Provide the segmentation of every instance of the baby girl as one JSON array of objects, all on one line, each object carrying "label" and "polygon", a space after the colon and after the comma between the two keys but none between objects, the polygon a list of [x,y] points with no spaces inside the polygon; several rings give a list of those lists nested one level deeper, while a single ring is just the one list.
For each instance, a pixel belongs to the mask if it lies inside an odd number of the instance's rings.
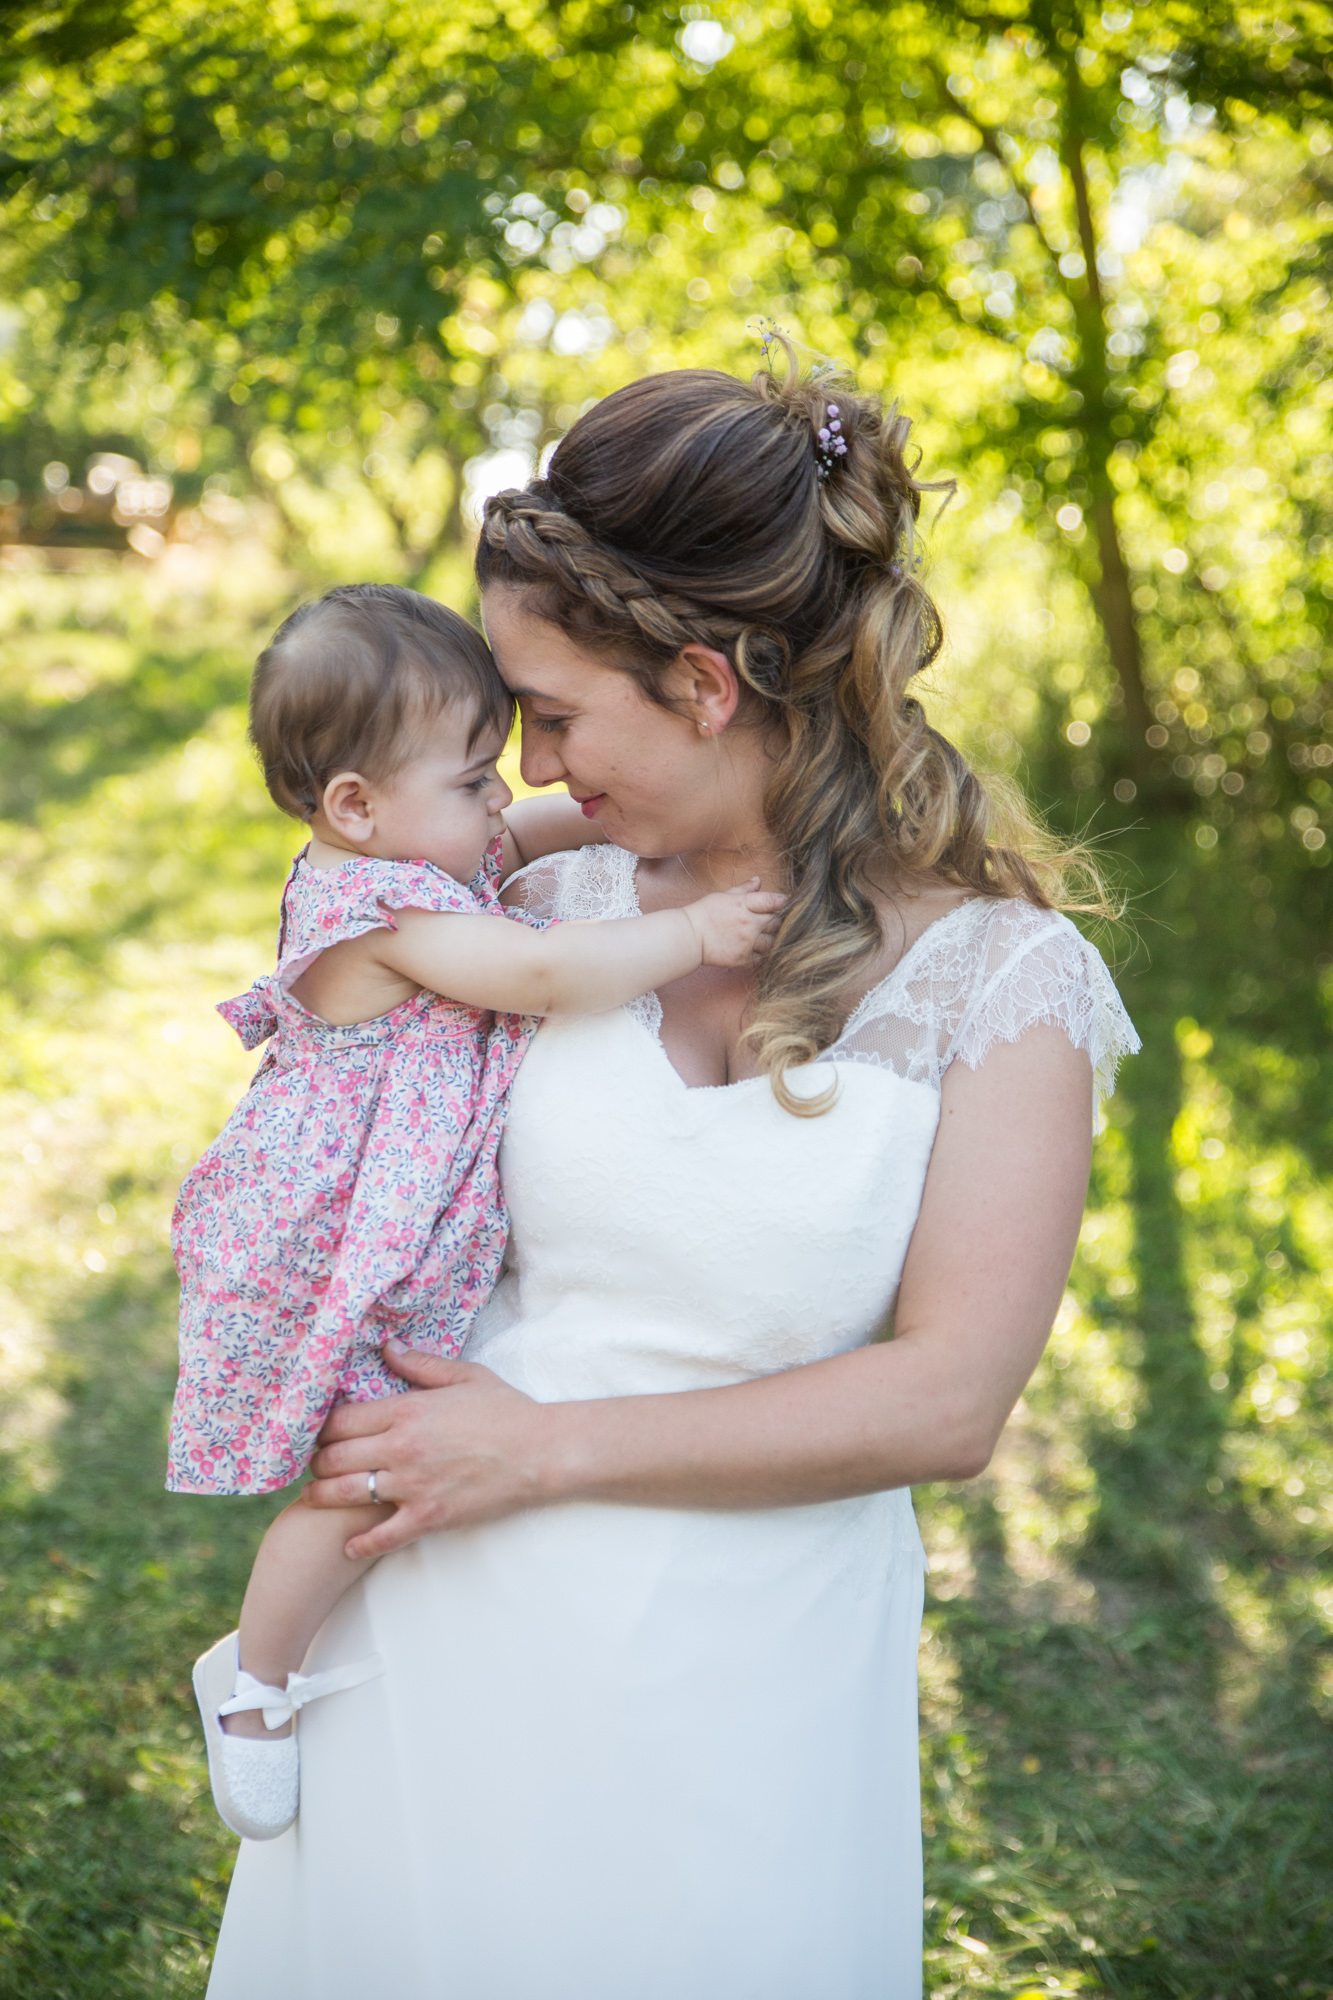
[{"label": "baby girl", "polygon": [[[283,891],[277,969],[220,1009],[248,1048],[274,1038],[246,1096],[181,1188],[173,1239],[182,1288],[180,1377],[172,1417],[168,1488],[189,1493],[263,1493],[285,1486],[305,1471],[333,1402],[387,1397],[406,1388],[381,1356],[390,1336],[431,1354],[456,1356],[497,1278],[508,1230],[496,1168],[508,1090],[539,1015],[608,1010],[704,965],[743,966],[763,943],[781,898],[752,888],[707,896],[687,907],[626,920],[543,926],[498,903],[502,877],[543,853],[596,837],[572,800],[531,801],[517,808],[495,765],[513,720],[513,702],[481,637],[457,615],[403,587],[360,585],[335,590],[289,617],[259,660],[251,691],[251,730],[274,802],[310,827]],[[306,1649],[337,1600],[369,1564],[346,1557],[344,1544],[384,1514],[371,1479],[365,1506],[332,1513],[293,1503],[272,1523],[255,1560],[238,1627],[195,1665],[214,1798],[224,1822],[246,1838],[272,1838],[293,1822],[300,1798],[294,1714],[306,1702],[382,1672],[376,1657],[302,1677]]]}]

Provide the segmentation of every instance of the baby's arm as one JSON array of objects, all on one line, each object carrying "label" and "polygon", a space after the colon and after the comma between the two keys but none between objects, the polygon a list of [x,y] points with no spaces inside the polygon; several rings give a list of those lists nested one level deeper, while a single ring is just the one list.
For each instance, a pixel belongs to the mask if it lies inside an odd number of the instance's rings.
[{"label": "baby's arm", "polygon": [[469,1005],[498,1011],[541,1015],[605,1011],[705,965],[744,967],[762,949],[785,896],[757,889],[757,877],[749,886],[705,897],[688,906],[634,918],[561,924],[541,932],[500,916],[398,911],[396,930],[373,934],[378,962],[417,985]]},{"label": "baby's arm", "polygon": [[513,802],[504,812],[503,872],[506,879],[519,869],[549,854],[605,841],[606,836],[598,824],[586,818],[575,800],[565,791],[553,791]]}]

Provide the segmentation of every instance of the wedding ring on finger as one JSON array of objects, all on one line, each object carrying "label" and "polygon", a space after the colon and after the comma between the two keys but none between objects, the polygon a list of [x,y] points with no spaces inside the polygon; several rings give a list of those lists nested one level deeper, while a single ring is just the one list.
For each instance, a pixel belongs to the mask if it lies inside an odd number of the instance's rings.
[{"label": "wedding ring on finger", "polygon": [[378,1490],[378,1474],[375,1470],[367,1473],[368,1499],[372,1504],[388,1504],[382,1500]]}]

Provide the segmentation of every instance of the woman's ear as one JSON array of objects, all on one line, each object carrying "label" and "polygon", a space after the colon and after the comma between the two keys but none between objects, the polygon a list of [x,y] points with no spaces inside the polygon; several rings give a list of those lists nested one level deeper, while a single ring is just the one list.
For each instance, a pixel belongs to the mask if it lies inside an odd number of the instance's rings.
[{"label": "woman's ear", "polygon": [[673,667],[678,681],[680,707],[696,725],[702,736],[719,736],[734,716],[740,697],[739,681],[733,665],[723,652],[700,645],[691,645],[682,649]]},{"label": "woman's ear", "polygon": [[325,788],[321,804],[323,815],[330,828],[339,838],[357,846],[365,846],[375,835],[375,818],[373,796],[365,780],[355,772],[343,772],[335,775]]}]

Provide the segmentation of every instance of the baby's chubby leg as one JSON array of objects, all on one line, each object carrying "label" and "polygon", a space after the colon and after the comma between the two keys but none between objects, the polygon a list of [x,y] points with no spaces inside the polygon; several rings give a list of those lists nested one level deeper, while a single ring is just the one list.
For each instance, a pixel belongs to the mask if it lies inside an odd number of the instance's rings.
[{"label": "baby's chubby leg", "polygon": [[[284,1687],[289,1673],[299,1671],[311,1641],[347,1588],[370,1566],[374,1558],[351,1560],[343,1553],[346,1542],[381,1521],[391,1509],[374,1504],[334,1511],[313,1509],[298,1500],[286,1508],[269,1527],[257,1554],[242,1607],[239,1628],[240,1667],[268,1686]],[[275,1732],[266,1731],[261,1711],[251,1709],[222,1718],[227,1733],[265,1739],[290,1734],[290,1722]]]}]

